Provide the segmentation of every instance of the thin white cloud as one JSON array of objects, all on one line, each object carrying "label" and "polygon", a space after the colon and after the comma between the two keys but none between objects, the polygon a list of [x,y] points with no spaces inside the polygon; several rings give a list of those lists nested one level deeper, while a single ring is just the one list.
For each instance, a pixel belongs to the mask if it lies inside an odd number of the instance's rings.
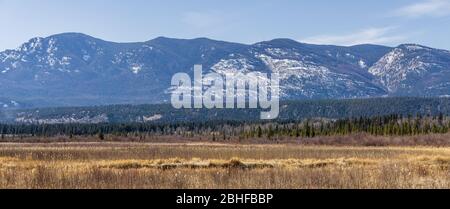
[{"label": "thin white cloud", "polygon": [[354,33],[342,35],[322,35],[310,37],[300,41],[307,43],[316,44],[328,44],[348,46],[356,45],[361,44],[393,44],[402,41],[406,39],[406,37],[401,35],[394,35],[390,34],[394,28],[392,27],[384,27],[380,28],[370,28],[358,31]]},{"label": "thin white cloud", "polygon": [[428,0],[412,4],[401,8],[395,11],[394,14],[395,16],[414,17],[412,18],[419,17],[427,16],[434,17],[440,17],[450,15],[450,0]]}]

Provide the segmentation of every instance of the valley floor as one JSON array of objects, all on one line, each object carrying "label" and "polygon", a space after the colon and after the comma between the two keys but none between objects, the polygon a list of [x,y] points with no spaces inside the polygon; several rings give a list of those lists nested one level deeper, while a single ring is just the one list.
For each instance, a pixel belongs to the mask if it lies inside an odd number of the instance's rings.
[{"label": "valley floor", "polygon": [[445,188],[450,189],[450,147],[415,147],[411,146],[383,147],[371,147],[300,145],[285,144],[279,145],[252,145],[197,143],[148,143],[106,142],[102,143],[90,142],[80,142],[76,143],[0,143],[0,188],[176,188],[284,188]]}]

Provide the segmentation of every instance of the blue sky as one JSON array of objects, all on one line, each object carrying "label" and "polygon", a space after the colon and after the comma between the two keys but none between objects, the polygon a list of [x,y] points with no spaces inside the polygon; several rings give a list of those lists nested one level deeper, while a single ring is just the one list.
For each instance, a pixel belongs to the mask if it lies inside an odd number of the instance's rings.
[{"label": "blue sky", "polygon": [[202,37],[244,43],[251,43],[278,38],[289,38],[304,42],[324,44],[351,45],[365,43],[381,44],[393,46],[403,43],[416,43],[439,48],[450,49],[450,0],[332,0],[214,0],[49,0],[0,0],[0,50],[14,48],[33,37],[39,36],[43,37],[61,32],[82,32],[102,39],[119,42],[145,41],[160,36],[179,38],[189,38]]}]

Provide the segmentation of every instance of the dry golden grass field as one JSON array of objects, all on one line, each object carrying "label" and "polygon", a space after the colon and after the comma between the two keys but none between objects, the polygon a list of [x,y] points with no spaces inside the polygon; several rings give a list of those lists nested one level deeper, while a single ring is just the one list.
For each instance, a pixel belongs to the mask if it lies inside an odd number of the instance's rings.
[{"label": "dry golden grass field", "polygon": [[439,188],[450,188],[450,147],[365,147],[302,145],[285,144],[281,145],[251,145],[192,143],[142,143],[85,142],[81,143],[4,143],[0,144],[0,188],[170,188],[264,188],[276,189],[293,188]]}]

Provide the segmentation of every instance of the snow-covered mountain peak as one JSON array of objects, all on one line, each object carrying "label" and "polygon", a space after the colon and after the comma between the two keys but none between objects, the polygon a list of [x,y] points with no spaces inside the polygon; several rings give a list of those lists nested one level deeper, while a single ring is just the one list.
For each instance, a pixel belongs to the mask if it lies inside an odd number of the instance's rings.
[{"label": "snow-covered mountain peak", "polygon": [[[423,94],[424,90],[419,88],[418,90],[415,86],[420,85],[429,86],[432,80],[435,82],[439,80],[446,80],[445,74],[449,73],[450,62],[450,57],[444,50],[440,50],[415,44],[404,44],[394,49],[383,57],[369,69],[369,72],[374,75],[381,84],[390,92],[394,94]],[[445,88],[450,87],[446,84]]]},{"label": "snow-covered mountain peak", "polygon": [[22,44],[19,48],[16,49],[16,51],[21,52],[32,53],[38,50],[41,50],[42,48],[44,38],[38,37],[31,39],[26,43]]},{"label": "snow-covered mountain peak", "polygon": [[151,103],[167,101],[172,75],[181,72],[192,74],[192,66],[201,63],[206,71],[219,73],[225,75],[245,72],[280,73],[282,96],[287,99],[375,97],[398,94],[411,96],[450,95],[450,52],[443,50],[439,50],[415,44],[405,44],[395,48],[373,45],[360,45],[348,47],[325,45],[316,45],[301,43],[288,39],[276,39],[250,45],[213,40],[205,38],[187,39],[157,38],[146,42],[128,43],[114,43],[77,33],[66,33],[43,38],[34,38],[14,50],[7,50],[0,53],[0,96],[21,103],[25,100],[42,105],[89,105],[127,103]]}]

